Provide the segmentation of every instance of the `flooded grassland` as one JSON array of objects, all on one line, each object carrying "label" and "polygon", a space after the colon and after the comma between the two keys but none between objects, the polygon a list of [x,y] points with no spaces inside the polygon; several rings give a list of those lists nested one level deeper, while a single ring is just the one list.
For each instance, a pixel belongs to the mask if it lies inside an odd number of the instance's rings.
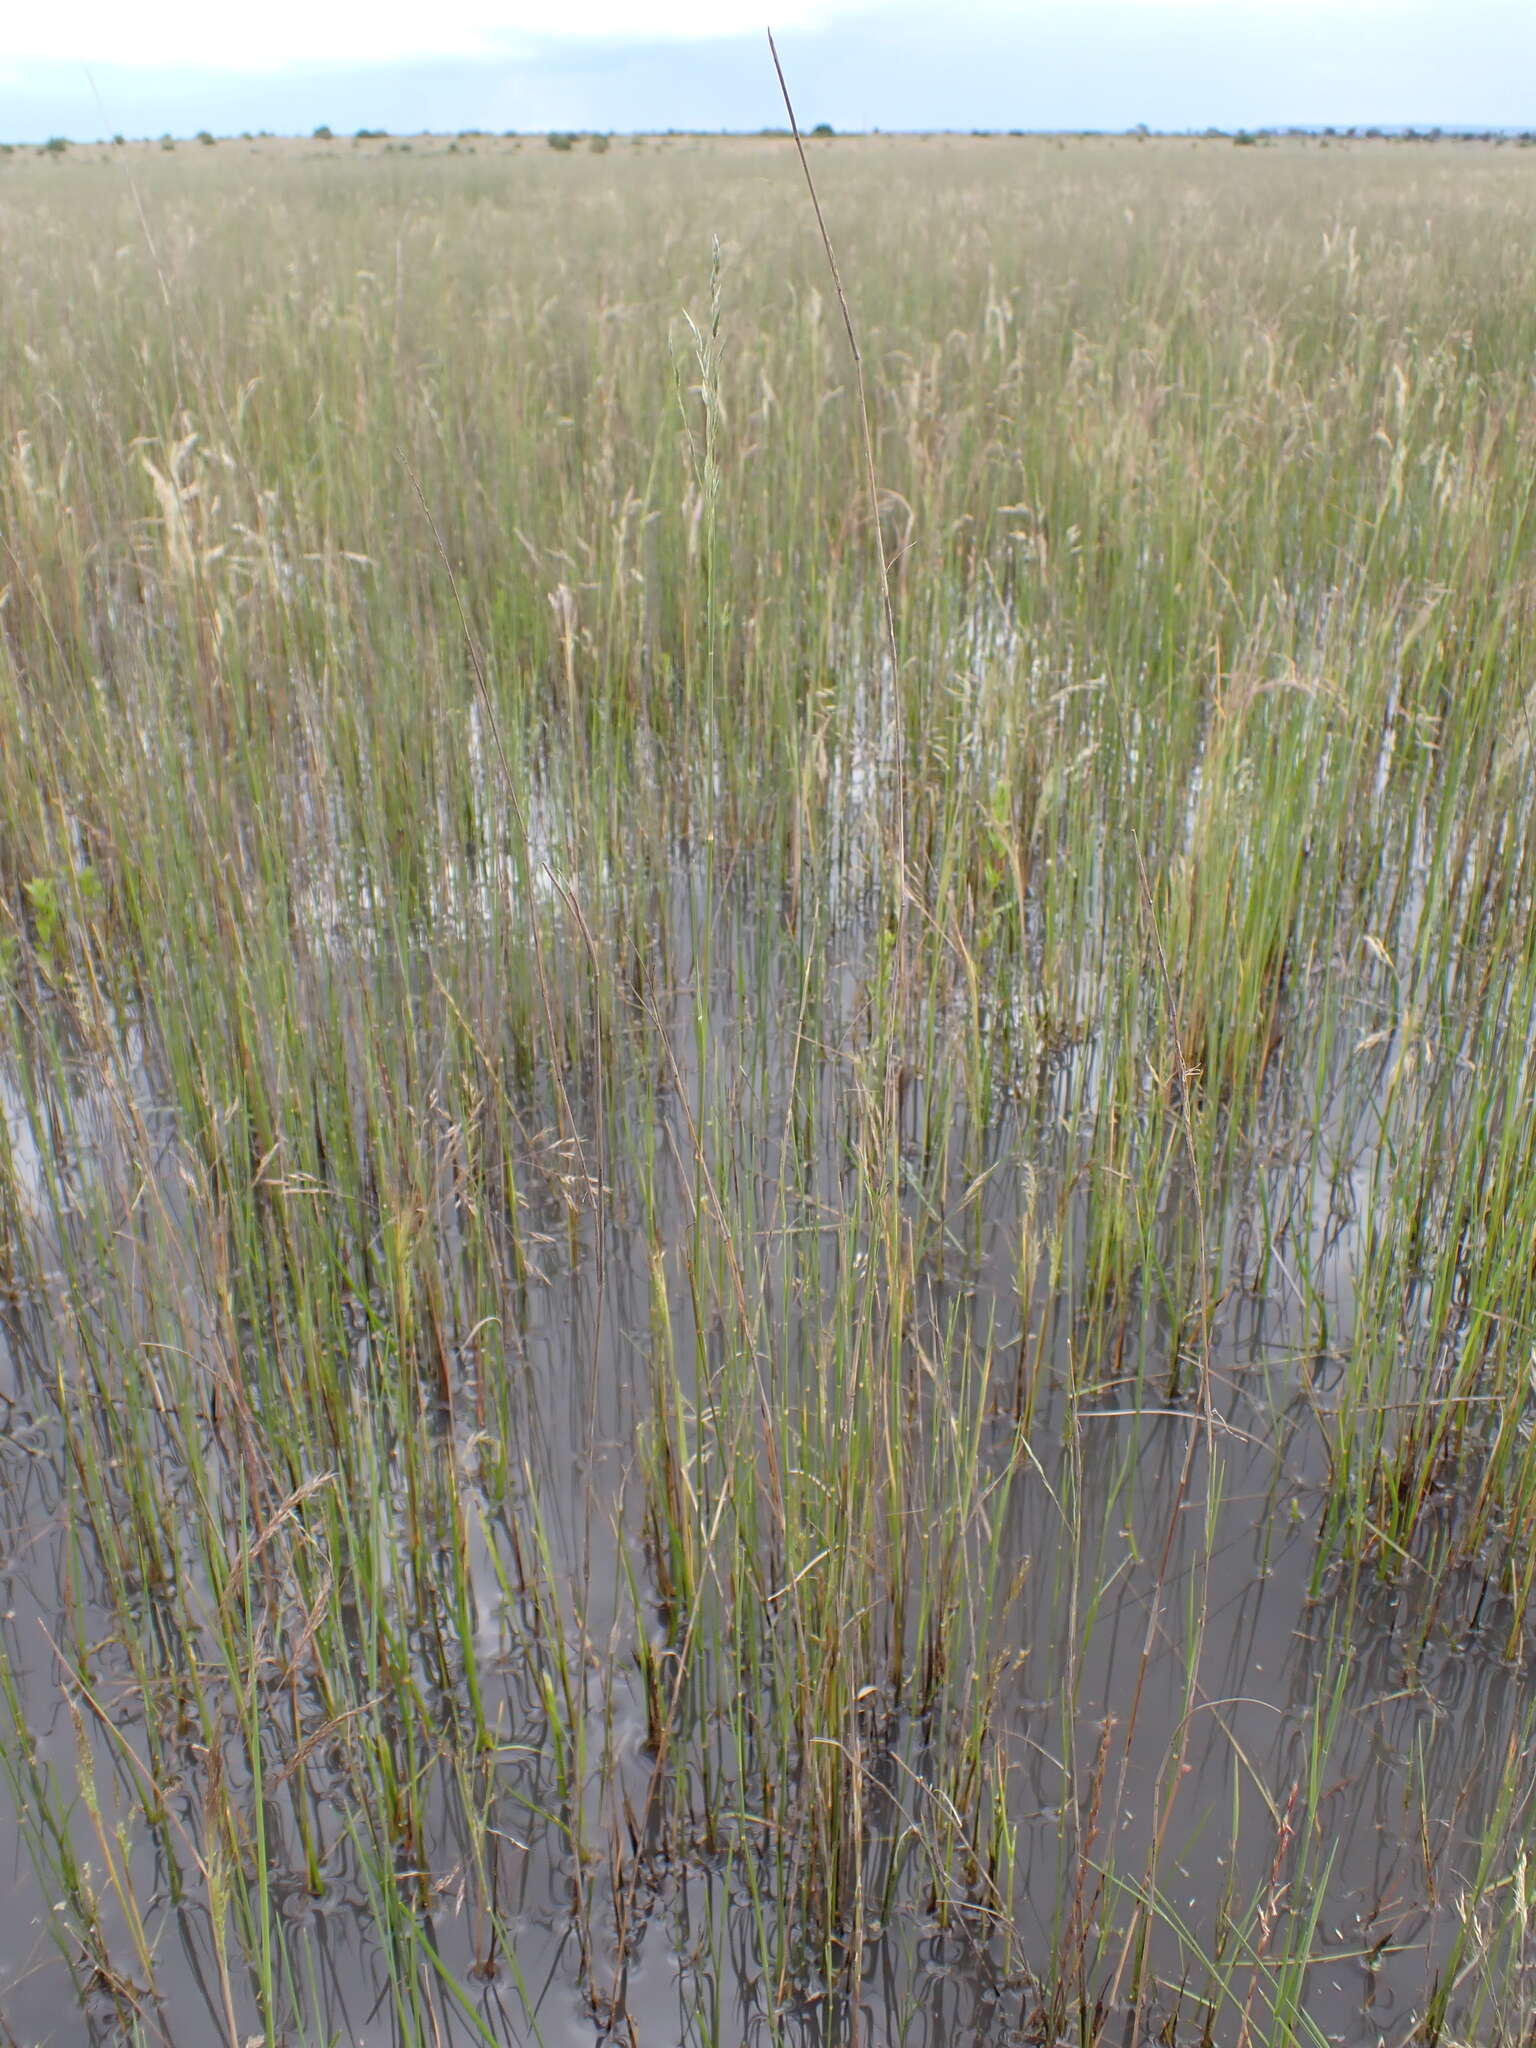
[{"label": "flooded grassland", "polygon": [[878,502],[871,505],[847,341],[788,144],[676,140],[585,148],[209,150],[0,159],[0,1906],[0,2033],[13,2042],[879,2044],[1518,2044],[1536,1997],[1529,1846],[1536,1781],[1536,1119],[1532,1115],[1536,153],[1488,146],[833,140],[812,153],[866,360]]}]

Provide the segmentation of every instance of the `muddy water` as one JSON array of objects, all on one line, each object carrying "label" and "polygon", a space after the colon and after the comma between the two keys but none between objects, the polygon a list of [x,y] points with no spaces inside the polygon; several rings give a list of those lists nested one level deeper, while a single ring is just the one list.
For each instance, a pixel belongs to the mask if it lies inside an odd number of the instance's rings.
[{"label": "muddy water", "polygon": [[[1050,2039],[1261,2041],[1406,2042],[1456,1948],[1458,1908],[1501,1800],[1525,1798],[1533,1711],[1529,1675],[1503,1662],[1498,1604],[1475,1574],[1446,1580],[1430,1611],[1413,1575],[1394,1587],[1319,1554],[1332,1354],[1323,1356],[1278,1263],[1273,1288],[1232,1290],[1212,1311],[1210,1407],[1166,1393],[1168,1361],[1187,1338],[1144,1316],[1128,1358],[1086,1359],[1067,1284],[1039,1276],[1021,1298],[1018,1249],[1026,1201],[1049,1176],[1049,1143],[1014,1120],[985,1137],[988,1176],[956,1236],[954,1260],[926,1280],[928,1329],[1010,1361],[1027,1347],[1035,1402],[1029,1469],[1008,1495],[999,1556],[1020,1589],[1009,1608],[997,1730],[1013,1763],[1017,1945],[976,1913],[943,1912],[900,1849],[924,1763],[924,1730],[896,1725],[870,1778],[866,1857],[877,1914],[866,1949],[859,2010],[807,1965],[784,2006],[765,1979],[742,1858],[700,1856],[659,1864],[623,1907],[631,1933],[623,1962],[613,1932],[620,1901],[592,1877],[597,1952],[584,1965],[572,1920],[573,1869],[564,1835],[540,1815],[555,1803],[535,1689],[495,1568],[519,1504],[478,1502],[478,1651],[506,1759],[493,1848],[516,1945],[490,1976],[449,1882],[428,1917],[428,1939],[465,1994],[461,2007],[428,1975],[414,2014],[383,2002],[389,1978],[367,1933],[369,1876],[348,1833],[338,1772],[323,1900],[304,1889],[299,1850],[273,1816],[273,1888],[301,1961],[302,2042],[589,2041],[599,2035],[589,1989],[608,1972],[638,2043],[1021,2044]],[[589,1230],[571,1256],[551,1243],[509,1343],[554,1554],[587,1588],[586,1639],[601,1644],[621,1625],[624,1586],[616,1528],[646,1570],[625,1514],[592,1516],[583,1503],[618,1500],[632,1464],[655,1248],[615,1164],[600,1270]],[[61,1431],[43,1389],[55,1301],[11,1295],[0,1375],[0,1627],[40,1769],[71,1785],[82,1741],[108,1777],[137,1739],[127,1670],[107,1658],[99,1682],[118,1736],[76,1722],[60,1682],[57,1643],[111,1634],[91,1555],[68,1539]],[[48,1938],[53,1908],[23,1774],[0,1811],[0,2018],[16,2043],[203,2042],[228,2034],[205,1906],[181,1903],[149,1835],[120,1842],[128,1888],[153,1938],[158,1996],[136,2023]],[[9,1076],[3,1099],[27,1225],[49,1239],[48,1144],[81,1185],[114,1173],[111,1133],[83,1068],[46,1117]],[[593,1685],[592,1738],[607,1775],[589,1794],[597,1839],[624,1803],[643,1811],[652,1767],[631,1663]],[[1281,1956],[1300,1929],[1313,1957],[1277,2018],[1249,1993],[1251,1951]],[[1038,1978],[1075,1917],[1090,1930],[1076,2001],[1049,2010]],[[1348,1332],[1354,1239],[1335,1219],[1326,1269],[1330,1329]],[[1126,1946],[1137,1891],[1154,1861],[1161,1901],[1144,1958]],[[446,1797],[427,1864],[451,1874],[480,1846],[458,1840]],[[174,1184],[174,1120],[140,1066],[141,1109],[164,1131],[168,1186]],[[127,1911],[104,1886],[101,1927],[110,1953],[132,1956]],[[229,1993],[244,2040],[260,2032],[253,1997],[238,1976]],[[1012,1442],[1007,1385],[996,1400],[995,1456]],[[93,1856],[89,1816],[74,1804],[74,1853]],[[686,1207],[674,1191],[665,1231],[686,1235]],[[1086,1224],[1077,1195],[1064,1208],[1071,1243]],[[674,1058],[687,1067],[690,1037],[678,1024]],[[1128,2004],[1139,1963],[1144,1994],[1138,2018]],[[829,1141],[828,1186],[847,1169]],[[1307,1190],[1321,1232],[1328,1195]],[[1237,1215],[1208,1221],[1232,1239]]]}]

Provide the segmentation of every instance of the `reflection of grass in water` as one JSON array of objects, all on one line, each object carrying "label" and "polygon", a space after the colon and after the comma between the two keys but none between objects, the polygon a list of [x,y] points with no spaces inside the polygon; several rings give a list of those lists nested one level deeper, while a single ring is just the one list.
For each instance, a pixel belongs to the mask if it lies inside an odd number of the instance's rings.
[{"label": "reflection of grass in water", "polygon": [[[81,1990],[151,2019],[180,1919],[229,2038],[331,2026],[308,1899],[341,1899],[369,1937],[358,1975],[407,2039],[528,2027],[531,1894],[557,1886],[592,2009],[629,2010],[646,1927],[740,1975],[787,2036],[925,1913],[1004,2008],[1088,2039],[1112,1994],[1225,2040],[1307,2039],[1317,1954],[1367,1956],[1443,2033],[1493,2038],[1524,2009],[1529,1717],[1506,1716],[1498,1786],[1449,1828],[1435,1737],[1400,1775],[1425,1954],[1400,1957],[1390,1885],[1357,1931],[1332,1924],[1332,1808],[1375,1576],[1401,1581],[1403,1666],[1380,1697],[1434,1697],[1417,1663],[1469,1627],[1524,1651],[1536,1475],[1528,1423],[1532,1283],[1529,623],[1530,195],[1512,154],[926,143],[842,146],[815,167],[861,319],[900,664],[885,660],[847,367],[787,164],[771,147],[422,160],[141,161],[153,263],[127,193],[86,162],[17,167],[3,352],[0,871],[8,917],[7,1211],[18,1595],[3,1668],[16,1808]],[[1323,1465],[1316,1574],[1339,1634],[1268,1750],[1223,1720],[1229,1812],[1202,1817],[1181,1767],[1214,1720],[1208,1583],[1241,1430],[1310,1399],[1295,1457]],[[1246,1368],[1228,1333],[1262,1299],[1315,1370]],[[1128,1584],[1140,1602],[1103,1733],[1087,1702]],[[1161,1472],[1138,1435],[1110,1439],[1105,1409],[1189,1413]],[[1056,1781],[1048,1842],[1017,1794],[1045,1750]],[[1177,1869],[1198,1822],[1215,1872],[1190,1906]],[[709,1925],[682,1928],[683,1871],[707,1877]]]}]

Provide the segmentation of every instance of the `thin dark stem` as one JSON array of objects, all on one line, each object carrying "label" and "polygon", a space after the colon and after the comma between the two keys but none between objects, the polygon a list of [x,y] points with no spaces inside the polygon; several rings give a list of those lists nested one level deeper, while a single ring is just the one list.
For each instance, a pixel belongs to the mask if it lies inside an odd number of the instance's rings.
[{"label": "thin dark stem", "polygon": [[896,823],[899,867],[898,932],[904,931],[907,892],[907,830],[906,763],[900,684],[900,666],[888,564],[881,530],[879,495],[873,439],[862,357],[842,279],[771,28],[767,33],[771,55],[841,311],[855,371],[869,505],[876,543],[887,648],[892,684],[897,764]]}]

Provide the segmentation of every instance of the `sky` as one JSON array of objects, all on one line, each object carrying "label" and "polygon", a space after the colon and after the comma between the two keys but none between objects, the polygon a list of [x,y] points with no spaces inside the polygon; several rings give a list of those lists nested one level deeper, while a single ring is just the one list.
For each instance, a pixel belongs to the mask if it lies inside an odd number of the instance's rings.
[{"label": "sky", "polygon": [[772,21],[801,120],[846,129],[1188,129],[1299,125],[1536,126],[1536,0],[650,0],[264,0],[250,8],[183,0],[59,0],[36,7],[9,0],[0,13],[0,140],[252,132],[465,130],[753,130],[784,120],[763,27]]}]

